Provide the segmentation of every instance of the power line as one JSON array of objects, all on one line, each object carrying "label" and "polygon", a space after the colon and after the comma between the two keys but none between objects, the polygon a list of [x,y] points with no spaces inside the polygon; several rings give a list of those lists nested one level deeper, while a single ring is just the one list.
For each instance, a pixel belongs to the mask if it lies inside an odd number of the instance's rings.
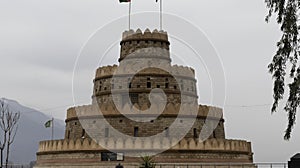
[{"label": "power line", "polygon": [[[75,105],[73,104],[67,104],[63,105],[57,106],[41,109],[34,109],[32,108],[32,110],[25,110],[20,112],[27,113],[33,113],[38,111],[41,112],[45,112],[54,110],[64,108],[71,107]],[[269,103],[265,103],[267,104],[261,104],[245,105],[224,105],[224,107],[239,108],[244,108],[261,107],[265,107],[273,105]],[[13,106],[9,106],[12,108],[17,111],[19,111],[13,107]],[[81,104],[86,102],[80,102],[77,104]],[[31,108],[32,107],[27,107],[27,108]]]},{"label": "power line", "polygon": [[226,105],[223,107],[233,107],[242,108],[257,107],[264,107],[273,105],[271,104],[255,104],[253,105]]}]

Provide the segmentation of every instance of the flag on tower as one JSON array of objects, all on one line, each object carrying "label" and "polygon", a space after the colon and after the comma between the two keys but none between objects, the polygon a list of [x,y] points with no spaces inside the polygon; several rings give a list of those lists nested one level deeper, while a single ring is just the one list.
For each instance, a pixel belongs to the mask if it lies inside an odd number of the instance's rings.
[{"label": "flag on tower", "polygon": [[122,3],[126,2],[127,3],[132,1],[130,0],[119,0],[120,3]]},{"label": "flag on tower", "polygon": [[53,120],[52,119],[50,120],[45,123],[45,127],[47,128],[52,127],[52,124]]},{"label": "flag on tower", "polygon": [[47,128],[51,127],[52,128],[51,131],[52,129],[51,134],[51,138],[53,141],[54,133],[54,118],[52,118],[52,119],[47,121],[47,122],[43,125]]},{"label": "flag on tower", "polygon": [[130,31],[131,19],[131,3],[132,5],[131,0],[119,0],[120,3],[129,3],[129,15],[128,16],[129,20],[128,27],[129,25],[129,29]]}]

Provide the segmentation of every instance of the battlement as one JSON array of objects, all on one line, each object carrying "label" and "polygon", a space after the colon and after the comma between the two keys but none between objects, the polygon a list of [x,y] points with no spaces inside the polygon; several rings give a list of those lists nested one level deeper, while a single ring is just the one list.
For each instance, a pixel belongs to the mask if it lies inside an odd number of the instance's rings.
[{"label": "battlement", "polygon": [[131,30],[123,32],[122,41],[122,42],[129,41],[138,41],[143,40],[160,41],[164,41],[168,42],[168,37],[167,32],[163,31],[164,30],[159,31],[156,29],[153,31],[152,32],[148,29],[147,29],[143,32],[139,29],[135,30],[137,31]]},{"label": "battlement", "polygon": [[[37,156],[37,167],[114,167],[117,162],[107,151],[124,153],[122,164],[140,162],[139,158],[135,159],[132,155],[139,157],[147,151],[151,153],[157,153],[158,163],[220,163],[253,163],[253,155],[250,142],[242,140],[227,140],[225,135],[223,113],[221,108],[198,104],[197,85],[194,68],[172,64],[168,32],[146,29],[143,33],[142,29],[123,31],[120,48],[119,64],[99,67],[96,71],[91,104],[68,108],[66,118],[65,139],[60,140],[40,141]],[[204,136],[208,136],[205,141],[200,141]],[[166,93],[161,96],[161,92]]]},{"label": "battlement", "polygon": [[[183,110],[184,114],[188,116],[189,115],[193,116],[196,115],[199,117],[208,117],[218,119],[222,119],[223,117],[223,112],[221,108],[214,107],[203,105],[199,105],[197,114],[193,113],[194,109],[194,105],[190,104],[181,104],[183,105],[178,104],[168,103],[165,107],[165,108],[162,114],[172,116],[172,115],[177,116],[179,109]],[[79,117],[97,116],[102,115],[116,116],[120,115],[120,114],[116,108],[115,105],[105,104],[107,105],[96,106],[98,105],[87,105],[69,108],[67,111],[67,119],[69,119]],[[150,108],[146,105],[145,105],[141,107],[136,104],[132,105],[134,106],[140,109],[142,109],[137,113],[133,113],[132,107],[128,104],[125,104],[122,109],[122,114],[133,115],[155,115],[160,114],[159,109],[163,108],[158,106],[160,105],[154,106],[153,111],[142,111]],[[100,112],[99,110],[101,110],[101,114]]]},{"label": "battlement", "polygon": [[172,74],[182,76],[193,77],[194,79],[195,75],[195,70],[193,68],[185,66],[179,65],[173,65],[172,68]]},{"label": "battlement", "polygon": [[[193,68],[185,66],[178,65],[174,65],[170,66],[169,64],[162,68],[165,68],[168,72],[165,71],[157,68],[148,68],[138,73],[141,74],[145,74],[149,75],[154,74],[160,75],[159,74],[163,75],[164,74],[169,74],[179,76],[195,78],[195,71]],[[113,76],[117,71],[118,70],[119,75],[128,75],[131,73],[130,69],[123,67],[122,68],[124,69],[117,69],[118,67],[118,65],[114,65],[110,66],[106,66],[100,67],[96,70],[96,72],[95,78],[104,78]]]},{"label": "battlement", "polygon": [[[121,44],[120,42],[121,47],[121,51],[119,61],[120,63],[125,57],[128,58],[134,58],[139,57],[150,58],[148,59],[154,58],[162,61],[163,59],[167,63],[171,62],[170,56],[169,53],[169,47],[170,43],[168,40],[168,36],[167,32],[155,30],[152,32],[148,29],[147,29],[143,32],[139,29],[136,30],[138,31],[131,30],[123,32],[122,39]],[[126,57],[129,56],[130,54],[130,57]]]},{"label": "battlement", "polygon": [[96,78],[105,77],[112,76],[117,69],[118,67],[118,65],[114,65],[110,66],[111,65],[107,66],[99,67],[96,71],[95,79]]},{"label": "battlement", "polygon": [[218,118],[223,118],[223,110],[220,108],[211,106],[203,105],[199,105],[198,111],[198,115],[201,116],[207,117],[206,116]]},{"label": "battlement", "polygon": [[40,141],[38,153],[47,152],[58,152],[75,151],[84,151],[107,150],[98,144],[106,144],[111,150],[146,151],[167,149],[172,150],[179,150],[202,151],[212,151],[234,153],[245,153],[252,154],[250,142],[239,140],[213,139],[208,139],[203,142],[199,142],[199,140],[191,139],[183,139],[179,141],[175,139],[165,138],[144,138],[143,141],[140,138],[135,140],[131,138],[125,139],[117,138],[119,139],[110,138],[104,139],[99,140],[102,142],[96,143],[95,141],[88,139],[66,140]]}]

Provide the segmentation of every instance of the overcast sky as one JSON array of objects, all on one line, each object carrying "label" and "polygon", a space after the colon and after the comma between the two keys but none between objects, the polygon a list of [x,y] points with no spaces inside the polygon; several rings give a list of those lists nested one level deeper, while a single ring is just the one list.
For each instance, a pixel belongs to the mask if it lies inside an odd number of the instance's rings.
[{"label": "overcast sky", "polygon": [[[202,30],[216,49],[223,64],[226,80],[226,97],[224,113],[227,138],[234,139],[245,139],[252,142],[255,162],[286,162],[294,153],[300,152],[299,139],[300,124],[295,127],[292,138],[288,143],[282,139],[286,125],[286,115],[282,110],[272,115],[269,108],[272,102],[272,80],[267,71],[267,66],[276,50],[275,45],[280,36],[277,25],[273,21],[268,24],[264,22],[264,17],[268,13],[263,0],[228,0],[224,1],[194,0],[177,1],[171,0],[164,0],[164,12],[180,16]],[[117,0],[6,0],[0,0],[0,93],[0,97],[17,100],[24,105],[32,107],[61,119],[65,118],[67,108],[73,104],[72,91],[72,74],[76,59],[83,46],[96,31],[110,22],[127,14],[128,9],[126,4],[119,4]],[[77,93],[81,103],[86,104],[90,103],[90,98],[92,91],[92,81],[96,67],[89,67],[93,71],[86,76],[85,84]],[[158,5],[152,0],[136,0],[133,4],[133,13],[149,11],[158,11]],[[210,104],[210,98],[205,84],[206,78],[197,77],[201,104]],[[144,20],[132,19],[132,25],[135,29],[139,27],[146,28],[148,23],[159,22],[153,18],[145,18]],[[116,63],[118,55],[114,54],[106,63]],[[177,43],[171,40],[171,49],[175,49]],[[118,53],[120,49],[116,46],[112,48],[113,52]],[[120,30],[128,29],[125,21]],[[193,66],[193,61],[186,61],[187,66]],[[201,66],[193,68],[201,74]],[[148,25],[152,29],[156,26]],[[121,37],[121,31],[117,36]]]}]

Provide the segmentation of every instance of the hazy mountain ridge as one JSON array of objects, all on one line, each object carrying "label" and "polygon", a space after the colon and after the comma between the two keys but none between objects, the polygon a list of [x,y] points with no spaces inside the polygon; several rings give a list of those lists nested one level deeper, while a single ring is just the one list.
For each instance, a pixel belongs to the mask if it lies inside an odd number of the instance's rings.
[{"label": "hazy mountain ridge", "polygon": [[[39,145],[39,141],[51,139],[51,128],[45,128],[44,123],[52,118],[37,110],[21,105],[17,101],[4,98],[1,98],[8,106],[12,111],[16,112],[20,112],[20,120],[18,124],[19,125],[17,134],[15,138],[15,142],[12,144],[12,148],[10,156],[10,160],[15,163],[21,163],[25,164],[36,159],[36,154]],[[64,131],[65,127],[64,121],[58,119],[54,119],[54,139],[62,139],[64,135]]]}]

